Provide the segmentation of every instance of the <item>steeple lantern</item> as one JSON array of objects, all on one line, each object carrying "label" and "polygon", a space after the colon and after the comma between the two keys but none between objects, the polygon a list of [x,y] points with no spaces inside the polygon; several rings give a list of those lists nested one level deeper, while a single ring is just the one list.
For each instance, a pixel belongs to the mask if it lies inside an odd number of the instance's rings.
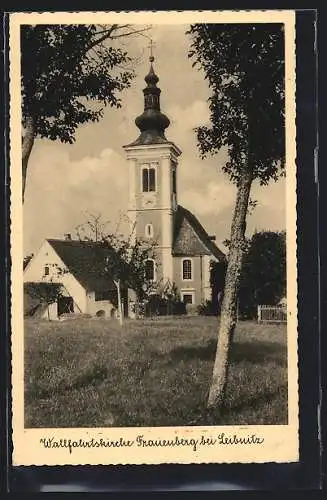
[{"label": "steeple lantern", "polygon": [[161,89],[157,87],[159,79],[154,70],[153,65],[154,58],[151,54],[150,61],[150,69],[148,73],[145,77],[145,81],[147,85],[143,90],[144,98],[144,110],[142,114],[136,118],[135,123],[141,133],[137,140],[130,145],[162,144],[168,142],[165,136],[165,130],[170,125],[170,121],[166,115],[161,112],[160,107],[160,99]]}]

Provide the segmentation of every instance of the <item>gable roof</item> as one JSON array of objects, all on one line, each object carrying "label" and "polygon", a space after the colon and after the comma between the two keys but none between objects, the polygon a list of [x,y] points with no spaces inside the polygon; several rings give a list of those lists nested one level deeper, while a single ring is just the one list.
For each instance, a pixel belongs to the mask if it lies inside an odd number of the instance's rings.
[{"label": "gable roof", "polygon": [[178,256],[212,255],[220,261],[226,260],[225,254],[219,249],[198,220],[192,213],[180,205],[178,205],[174,221],[173,255]]},{"label": "gable roof", "polygon": [[110,279],[105,278],[102,272],[104,260],[109,254],[115,250],[103,247],[100,243],[91,241],[68,240],[50,239],[46,239],[61,259],[70,272],[87,291],[92,291],[99,292],[103,291],[116,290],[114,282]]}]

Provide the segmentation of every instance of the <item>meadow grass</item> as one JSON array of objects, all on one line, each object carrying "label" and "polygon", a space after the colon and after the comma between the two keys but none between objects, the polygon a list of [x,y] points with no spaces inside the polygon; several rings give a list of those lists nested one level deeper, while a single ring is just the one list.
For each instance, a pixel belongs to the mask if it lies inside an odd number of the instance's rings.
[{"label": "meadow grass", "polygon": [[216,348],[218,319],[210,317],[185,317],[181,318],[161,318],[142,320],[127,320],[122,328],[114,320],[98,319],[88,319],[60,322],[25,320],[25,427],[88,427],[217,425],[287,424],[287,350],[286,325],[259,325],[253,322],[240,322],[237,326],[231,356],[231,361],[225,405],[222,411],[207,411],[206,406]]}]

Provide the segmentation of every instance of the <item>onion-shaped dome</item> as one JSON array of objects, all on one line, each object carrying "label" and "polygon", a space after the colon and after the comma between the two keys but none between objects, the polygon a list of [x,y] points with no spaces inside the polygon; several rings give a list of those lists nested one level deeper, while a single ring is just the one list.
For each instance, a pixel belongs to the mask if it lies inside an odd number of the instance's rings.
[{"label": "onion-shaped dome", "polygon": [[145,77],[145,81],[147,85],[143,90],[144,96],[144,112],[134,120],[141,133],[138,139],[132,144],[134,145],[151,144],[168,142],[165,136],[165,129],[171,124],[167,116],[160,111],[160,96],[161,90],[157,86],[159,79],[157,75],[155,74],[152,63],[154,59],[152,55],[150,58],[150,68],[149,72]]}]

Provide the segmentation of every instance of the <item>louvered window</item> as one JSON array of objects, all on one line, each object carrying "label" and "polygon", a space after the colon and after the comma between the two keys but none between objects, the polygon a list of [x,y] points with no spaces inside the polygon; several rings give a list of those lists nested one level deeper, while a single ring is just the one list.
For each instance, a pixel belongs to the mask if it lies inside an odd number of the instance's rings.
[{"label": "louvered window", "polygon": [[154,167],[146,166],[148,167],[143,167],[142,172],[142,191],[145,192],[152,192],[156,191],[156,170]]}]

